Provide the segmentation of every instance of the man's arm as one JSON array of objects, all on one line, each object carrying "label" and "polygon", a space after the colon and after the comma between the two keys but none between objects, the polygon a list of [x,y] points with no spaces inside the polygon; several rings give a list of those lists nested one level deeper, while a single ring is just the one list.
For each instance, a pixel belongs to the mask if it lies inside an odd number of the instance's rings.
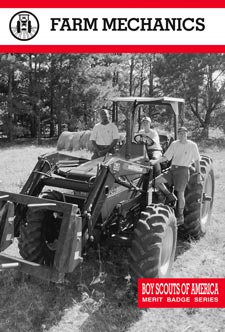
[{"label": "man's arm", "polygon": [[194,156],[193,160],[194,158],[195,171],[197,174],[197,183],[201,183],[201,179],[200,164],[200,155],[198,147],[196,143],[194,143]]},{"label": "man's arm", "polygon": [[109,151],[116,146],[116,145],[118,141],[118,139],[114,139],[109,147],[110,148],[107,148]]},{"label": "man's arm", "polygon": [[97,125],[95,125],[92,131],[90,136],[90,140],[92,144],[93,148],[96,154],[98,152],[97,143],[96,145],[97,135]]},{"label": "man's arm", "polygon": [[104,150],[100,151],[99,152],[100,155],[104,155],[109,152],[112,150],[110,149],[113,149],[116,145],[118,141],[118,139],[114,139],[110,145],[106,148]]},{"label": "man's arm", "polygon": [[163,156],[156,160],[150,160],[150,165],[154,166],[155,164],[160,163],[166,162],[172,159],[173,155],[174,147],[174,142],[173,142],[166,151]]},{"label": "man's arm", "polygon": [[166,156],[163,156],[158,159],[156,160],[150,160],[150,165],[154,166],[155,165],[158,163],[162,163],[169,160],[167,158]]},{"label": "man's arm", "polygon": [[198,159],[194,161],[196,173],[200,174],[200,160]]},{"label": "man's arm", "polygon": [[98,148],[95,140],[91,140],[91,142],[93,146],[94,151],[96,155],[99,155],[99,151],[100,152]]},{"label": "man's arm", "polygon": [[200,165],[200,160],[198,159],[194,161],[196,173],[197,173],[197,183],[200,184],[202,179],[201,180]]}]

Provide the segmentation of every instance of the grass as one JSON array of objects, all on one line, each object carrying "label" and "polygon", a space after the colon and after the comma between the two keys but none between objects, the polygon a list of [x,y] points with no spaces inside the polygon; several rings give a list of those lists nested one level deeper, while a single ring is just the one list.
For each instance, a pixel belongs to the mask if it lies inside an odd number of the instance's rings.
[{"label": "grass", "polygon": [[[225,324],[225,309],[160,309],[138,310],[136,296],[132,291],[126,278],[128,271],[128,263],[125,252],[118,248],[114,248],[99,252],[95,250],[89,250],[83,264],[75,271],[67,277],[67,282],[62,285],[48,283],[26,275],[20,275],[14,270],[5,270],[0,273],[0,332],[114,332],[147,332],[152,330],[156,332],[172,331],[179,332],[223,332]],[[216,185],[214,207],[212,218],[212,224],[206,236],[199,241],[190,243],[178,241],[177,254],[173,269],[173,276],[178,278],[187,277],[216,277],[225,278],[225,226],[224,219],[225,207],[223,194],[225,187],[224,167],[225,157],[225,151],[216,147],[208,149],[204,147],[203,151],[212,156],[214,163]],[[26,179],[36,162],[38,155],[48,152],[55,149],[51,146],[19,145],[0,149],[1,154],[0,167],[1,190],[19,192]]]}]

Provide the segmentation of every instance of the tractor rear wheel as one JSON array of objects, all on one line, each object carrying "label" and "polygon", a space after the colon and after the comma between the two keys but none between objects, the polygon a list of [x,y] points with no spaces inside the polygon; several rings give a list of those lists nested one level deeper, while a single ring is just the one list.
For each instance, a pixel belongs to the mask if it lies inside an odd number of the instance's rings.
[{"label": "tractor rear wheel", "polygon": [[[26,222],[21,225],[20,230],[20,235],[18,240],[18,244],[20,255],[26,260],[38,263],[48,265],[48,266],[53,265],[57,242],[61,224],[61,218],[53,211],[41,209],[28,209],[26,217]],[[54,191],[48,191],[50,192],[45,192],[39,197],[52,200],[62,201],[62,197],[61,193]]]},{"label": "tractor rear wheel", "polygon": [[214,193],[214,188],[215,184],[212,160],[207,156],[201,156],[200,165],[200,170],[202,179],[202,183],[200,184],[197,183],[197,176],[195,173],[191,174],[189,182],[185,192],[185,200],[186,202],[184,214],[184,225],[182,225],[180,230],[182,235],[191,237],[195,239],[198,239],[205,234],[210,221],[213,203]]},{"label": "tractor rear wheel", "polygon": [[134,280],[138,278],[155,278],[168,276],[170,273],[174,259],[176,247],[177,235],[176,219],[174,215],[174,211],[168,206],[161,204],[152,204],[146,207],[146,211],[141,213],[139,220],[135,229],[131,248],[129,252],[131,260],[130,266],[131,270],[131,274]]}]

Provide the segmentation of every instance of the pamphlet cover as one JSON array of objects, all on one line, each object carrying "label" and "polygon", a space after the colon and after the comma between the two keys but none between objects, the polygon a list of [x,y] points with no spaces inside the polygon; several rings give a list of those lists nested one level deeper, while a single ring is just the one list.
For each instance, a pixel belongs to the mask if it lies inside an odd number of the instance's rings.
[{"label": "pamphlet cover", "polygon": [[221,0],[208,3],[201,1],[145,1],[98,1],[31,2],[26,0],[16,1],[11,0],[0,7],[0,238],[0,331],[47,332],[144,331],[206,332],[224,331],[225,285],[225,237],[223,196],[225,185],[223,173],[225,156],[224,144],[225,120],[225,41],[223,36],[225,7]]}]

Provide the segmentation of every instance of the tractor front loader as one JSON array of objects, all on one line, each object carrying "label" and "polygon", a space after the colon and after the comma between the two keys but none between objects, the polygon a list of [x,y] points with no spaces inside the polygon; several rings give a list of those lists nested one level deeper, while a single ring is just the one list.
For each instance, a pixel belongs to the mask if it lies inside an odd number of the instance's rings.
[{"label": "tractor front loader", "polygon": [[[130,259],[130,274],[134,280],[139,277],[164,277],[170,274],[175,255],[177,235],[177,226],[174,207],[166,205],[154,187],[155,171],[149,163],[146,141],[136,139],[141,117],[145,115],[156,116],[156,123],[160,126],[157,118],[163,120],[162,129],[174,128],[167,134],[164,129],[160,135],[161,145],[165,152],[172,140],[177,138],[179,118],[183,119],[182,112],[183,100],[169,97],[151,98],[128,97],[113,99],[112,118],[119,128],[126,131],[126,142],[119,146],[115,154],[92,160],[82,158],[66,152],[62,153],[56,152],[40,156],[34,168],[19,194],[0,191],[0,269],[16,267],[22,271],[47,280],[62,282],[66,274],[71,272],[83,261],[83,254],[91,245],[108,243],[127,247]],[[186,192],[185,223],[182,227],[183,232],[197,238],[205,233],[210,217],[213,199],[214,179],[211,159],[205,155],[200,163],[204,182],[201,186],[196,184],[194,171]],[[10,256],[6,250],[11,244],[15,245],[18,241],[19,256]],[[162,170],[170,166],[162,164]]]}]

